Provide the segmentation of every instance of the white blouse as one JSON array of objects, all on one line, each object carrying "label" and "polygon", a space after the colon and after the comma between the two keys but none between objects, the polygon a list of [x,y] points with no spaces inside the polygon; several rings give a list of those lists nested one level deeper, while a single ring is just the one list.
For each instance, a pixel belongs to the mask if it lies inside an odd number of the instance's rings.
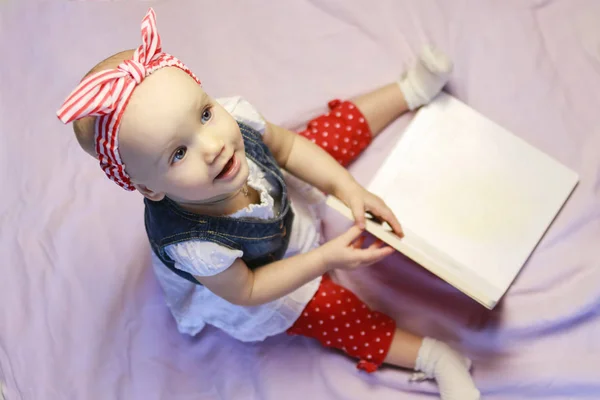
[{"label": "white blouse", "polygon": [[[234,305],[219,297],[203,286],[194,284],[180,277],[164,266],[158,257],[152,253],[152,262],[155,273],[165,294],[167,303],[181,333],[194,335],[201,331],[206,324],[213,325],[241,341],[259,341],[271,336],[284,332],[291,327],[315,293],[321,281],[320,277],[302,286],[284,297],[262,305],[249,307]],[[283,171],[295,215],[288,248],[284,257],[288,257],[314,249],[321,244],[321,224],[319,209],[324,203],[325,196],[313,187]],[[168,246],[165,251],[175,263],[176,268],[197,276],[211,276],[219,273],[230,267],[235,260],[244,256],[242,251],[229,249],[216,243],[197,240],[192,240]],[[253,204],[229,216],[236,218],[243,217],[252,217],[264,219],[273,218],[278,212],[280,194],[266,178],[262,170],[252,161],[248,159],[249,173],[248,184],[260,193],[260,204]],[[235,119],[248,125],[263,134],[267,124],[253,106],[239,96],[217,100]]]}]

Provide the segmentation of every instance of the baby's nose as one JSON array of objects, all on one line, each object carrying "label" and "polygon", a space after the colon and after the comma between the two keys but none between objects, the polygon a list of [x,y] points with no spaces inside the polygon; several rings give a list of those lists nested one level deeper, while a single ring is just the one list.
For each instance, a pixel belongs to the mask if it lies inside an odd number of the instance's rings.
[{"label": "baby's nose", "polygon": [[204,157],[206,162],[210,164],[214,162],[223,151],[225,148],[225,143],[221,138],[217,137],[206,137],[202,144],[202,149]]}]

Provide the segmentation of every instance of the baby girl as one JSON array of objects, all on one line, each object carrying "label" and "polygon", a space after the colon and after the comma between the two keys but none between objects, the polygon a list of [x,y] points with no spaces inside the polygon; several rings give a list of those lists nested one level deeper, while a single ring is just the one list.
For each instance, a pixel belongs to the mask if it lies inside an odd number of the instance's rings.
[{"label": "baby girl", "polygon": [[[196,336],[208,323],[241,341],[258,341],[283,333],[314,338],[324,346],[335,348],[359,360],[356,367],[371,373],[383,363],[416,370],[414,380],[436,379],[443,400],[480,399],[469,372],[471,362],[439,340],[418,337],[396,327],[395,320],[366,306],[356,295],[330,279],[329,270],[363,268],[391,254],[393,250],[379,242],[365,245],[363,233],[366,211],[387,222],[402,237],[401,225],[383,201],[360,186],[345,168],[387,125],[403,113],[428,103],[446,84],[452,64],[440,51],[426,47],[413,67],[397,81],[348,101],[333,100],[329,104],[329,112],[310,121],[306,130],[297,134],[267,121],[251,104],[239,97],[214,99],[203,90],[199,80],[180,60],[163,52],[152,8],[141,23],[142,43],[137,49],[117,53],[93,67],[67,99],[57,114],[64,123],[74,122],[74,131],[82,148],[98,160],[107,177],[126,190],[136,190],[144,196],[146,229],[153,256],[153,267],[180,332]],[[352,209],[357,224],[333,240],[323,243],[319,215],[325,194],[335,195]]]}]

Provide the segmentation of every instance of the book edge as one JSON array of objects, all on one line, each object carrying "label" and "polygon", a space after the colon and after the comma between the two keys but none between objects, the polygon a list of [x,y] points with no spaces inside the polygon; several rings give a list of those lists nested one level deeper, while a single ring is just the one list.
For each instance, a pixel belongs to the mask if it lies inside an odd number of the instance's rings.
[{"label": "book edge", "polygon": [[[490,310],[494,308],[502,296],[503,292],[501,289],[477,275],[469,269],[463,267],[459,264],[448,259],[441,260],[437,260],[427,254],[426,249],[420,250],[405,243],[393,233],[387,230],[377,223],[368,219],[366,220],[366,230],[374,236],[383,241],[419,265],[457,289]],[[354,221],[353,215],[350,209],[338,199],[333,196],[328,196],[326,204],[348,219]],[[496,292],[493,296],[485,294],[483,290],[479,289],[477,284],[469,283],[468,280],[475,281],[484,285]],[[468,278],[462,278],[450,270],[460,268],[461,274],[468,275]],[[444,266],[448,264],[456,263],[455,267]]]}]

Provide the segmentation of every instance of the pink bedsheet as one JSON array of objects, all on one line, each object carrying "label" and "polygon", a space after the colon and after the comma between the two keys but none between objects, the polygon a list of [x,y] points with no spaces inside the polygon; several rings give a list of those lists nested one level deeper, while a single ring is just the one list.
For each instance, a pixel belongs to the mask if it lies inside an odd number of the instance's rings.
[{"label": "pink bedsheet", "polygon": [[[486,399],[600,399],[600,3],[596,0],[542,1],[426,0],[361,0],[109,2],[11,1],[0,3],[1,84],[0,89],[0,212],[0,376],[8,400],[27,399],[269,399],[431,399],[437,388],[431,383],[407,384],[408,372],[385,368],[370,376],[357,372],[353,361],[303,338],[276,337],[257,344],[241,344],[211,328],[194,338],[178,335],[150,268],[139,195],[119,190],[78,147],[71,131],[56,120],[54,112],[74,85],[94,63],[116,51],[139,44],[139,22],[150,4],[156,9],[165,49],[186,61],[215,96],[242,94],[272,121],[294,128],[322,109],[329,98],[352,96],[394,79],[423,43],[432,41],[451,54],[457,64],[448,91],[580,173],[581,184],[502,303],[491,313],[397,255],[372,268],[336,276],[376,307],[393,315],[400,325],[415,332],[440,337],[464,349],[476,362],[474,376]],[[387,151],[387,144],[408,123],[409,116],[389,128],[351,169],[364,183]],[[340,231],[342,222],[330,216],[327,222],[329,235]]]}]

